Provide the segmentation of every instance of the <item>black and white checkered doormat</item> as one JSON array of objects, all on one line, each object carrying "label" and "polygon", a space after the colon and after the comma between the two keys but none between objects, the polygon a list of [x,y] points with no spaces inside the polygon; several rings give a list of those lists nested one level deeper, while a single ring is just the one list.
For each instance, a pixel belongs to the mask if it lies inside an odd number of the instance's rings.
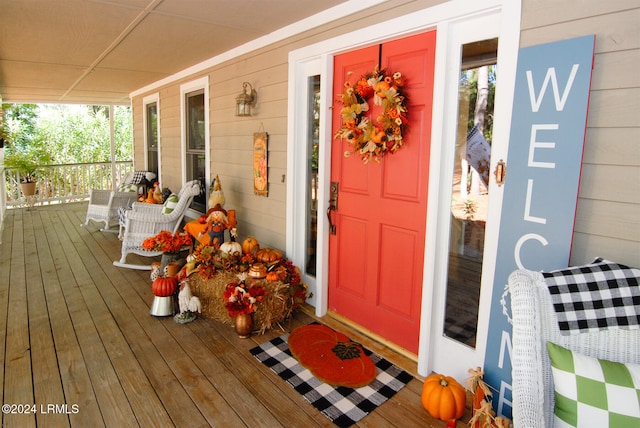
[{"label": "black and white checkered doormat", "polygon": [[371,359],[377,367],[377,377],[371,384],[357,389],[342,387],[335,387],[322,382],[316,378],[292,356],[287,344],[288,333],[249,350],[252,355],[288,383],[309,402],[337,425],[341,427],[348,427],[359,421],[402,389],[413,378],[410,374],[394,365],[390,362],[365,348],[365,352]]}]

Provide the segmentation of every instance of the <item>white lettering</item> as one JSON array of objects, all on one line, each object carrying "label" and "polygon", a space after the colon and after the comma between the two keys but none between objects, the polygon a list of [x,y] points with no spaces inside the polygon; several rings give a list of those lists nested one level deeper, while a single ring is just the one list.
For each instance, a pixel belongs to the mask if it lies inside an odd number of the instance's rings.
[{"label": "white lettering", "polygon": [[526,199],[525,200],[525,207],[524,220],[527,221],[543,224],[546,224],[546,218],[537,217],[530,215],[531,205],[531,197],[533,189],[533,179],[528,179]]},{"label": "white lettering", "polygon": [[516,264],[519,269],[526,269],[521,260],[520,254],[521,248],[525,242],[529,240],[534,239],[541,243],[544,246],[548,245],[548,241],[543,237],[537,234],[530,233],[524,235],[518,240],[514,249],[514,256]]},{"label": "white lettering", "polygon": [[564,89],[562,97],[560,97],[555,67],[548,68],[545,78],[537,98],[535,95],[535,90],[533,82],[533,76],[531,70],[527,70],[526,73],[529,91],[532,112],[538,112],[548,85],[551,80],[552,89],[553,89],[556,111],[563,111],[567,99],[576,75],[579,68],[579,64],[573,64],[571,72],[567,84]]},{"label": "white lettering", "polygon": [[530,139],[528,163],[528,167],[549,168],[555,168],[555,162],[539,162],[534,160],[535,151],[537,148],[544,149],[555,149],[555,142],[543,142],[537,141],[537,131],[552,131],[560,129],[558,124],[533,124],[531,128]]},{"label": "white lettering", "polygon": [[[512,346],[509,332],[503,330],[501,339],[499,359],[498,362],[498,366],[500,369],[504,368],[505,355],[507,355],[510,363],[511,359]],[[506,349],[507,353],[504,353]]]},{"label": "white lettering", "polygon": [[512,408],[512,401],[505,398],[505,391],[512,391],[512,385],[502,381],[501,384],[498,402],[497,415],[504,415],[503,409],[503,405],[506,405]]}]

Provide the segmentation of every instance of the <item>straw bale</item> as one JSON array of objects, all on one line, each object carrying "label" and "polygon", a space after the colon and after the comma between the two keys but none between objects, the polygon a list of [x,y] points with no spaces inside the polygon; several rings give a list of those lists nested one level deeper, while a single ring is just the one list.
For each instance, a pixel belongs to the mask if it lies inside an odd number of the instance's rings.
[{"label": "straw bale", "polygon": [[[264,279],[257,279],[246,278],[247,285],[258,285],[268,291],[263,301],[257,305],[256,310],[253,314],[254,330],[261,334],[279,324],[284,320],[291,316],[295,308],[289,284],[278,281],[268,281]],[[231,282],[238,282],[237,272],[218,270],[211,279],[205,279],[197,272],[189,276],[188,280],[192,293],[200,299],[202,306],[202,314],[205,318],[215,320],[231,325],[233,320],[228,314],[223,296],[227,284]]]}]

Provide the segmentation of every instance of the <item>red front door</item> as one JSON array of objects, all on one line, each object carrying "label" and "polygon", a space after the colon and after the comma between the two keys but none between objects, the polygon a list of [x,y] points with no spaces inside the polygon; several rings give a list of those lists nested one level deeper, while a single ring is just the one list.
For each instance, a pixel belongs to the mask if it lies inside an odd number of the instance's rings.
[{"label": "red front door", "polygon": [[[405,82],[404,89],[408,96],[408,126],[404,134],[404,146],[394,154],[387,154],[380,163],[372,162],[365,164],[358,155],[344,156],[351,148],[346,141],[334,140],[332,147],[332,161],[331,182],[338,182],[338,200],[337,211],[331,213],[337,234],[329,236],[329,309],[415,354],[418,350],[423,263],[424,254],[429,166],[434,60],[436,33],[432,32],[422,34],[362,49],[334,57],[334,94],[342,93],[345,80],[354,83],[361,75],[372,72],[378,64],[392,73],[400,71]],[[341,126],[341,103],[335,102],[333,110],[333,133]],[[369,113],[374,121],[380,111],[378,107]]]}]

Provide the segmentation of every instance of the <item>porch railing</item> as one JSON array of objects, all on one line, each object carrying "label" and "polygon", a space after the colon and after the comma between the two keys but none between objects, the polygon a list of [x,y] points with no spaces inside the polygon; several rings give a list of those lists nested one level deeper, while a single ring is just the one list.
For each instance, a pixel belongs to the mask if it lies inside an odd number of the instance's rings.
[{"label": "porch railing", "polygon": [[2,200],[7,208],[19,207],[86,200],[91,189],[112,189],[119,184],[124,176],[133,170],[133,164],[130,160],[122,162],[116,162],[69,164],[44,166],[37,171],[37,180],[36,193],[33,197],[25,198],[20,191],[20,178],[16,170],[4,169],[2,176],[5,196]]}]

